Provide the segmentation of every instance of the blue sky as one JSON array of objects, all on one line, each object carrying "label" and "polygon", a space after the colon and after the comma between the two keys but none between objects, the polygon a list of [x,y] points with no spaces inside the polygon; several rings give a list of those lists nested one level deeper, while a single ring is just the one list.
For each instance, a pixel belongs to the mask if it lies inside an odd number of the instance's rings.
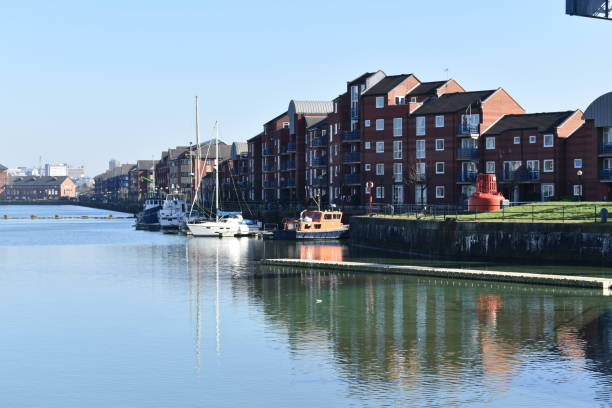
[{"label": "blue sky", "polygon": [[64,162],[86,166],[90,175],[104,171],[111,156],[125,162],[159,157],[161,150],[193,141],[193,96],[201,96],[202,132],[208,138],[215,120],[221,122],[221,137],[228,141],[246,140],[260,131],[262,123],[285,110],[290,99],[330,99],[342,92],[345,82],[367,71],[382,69],[388,74],[413,73],[423,81],[446,79],[445,69],[469,91],[503,87],[530,112],[586,108],[596,97],[612,89],[612,55],[608,41],[612,36],[612,22],[565,16],[565,0],[381,1],[344,0],[299,2],[277,1],[103,1],[0,1],[0,162],[10,167],[37,164],[40,155],[44,162]]}]

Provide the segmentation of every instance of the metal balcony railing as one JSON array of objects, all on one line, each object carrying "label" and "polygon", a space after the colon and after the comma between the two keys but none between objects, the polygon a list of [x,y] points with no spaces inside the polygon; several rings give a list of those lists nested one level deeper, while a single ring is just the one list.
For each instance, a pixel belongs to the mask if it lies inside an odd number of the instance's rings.
[{"label": "metal balcony railing", "polygon": [[249,167],[247,166],[243,166],[240,168],[240,172],[243,174],[248,174],[249,172]]},{"label": "metal balcony railing", "polygon": [[599,153],[602,154],[612,154],[612,143],[605,143],[599,146]]},{"label": "metal balcony railing", "polygon": [[296,186],[296,180],[294,179],[284,179],[286,180],[281,180],[280,185],[283,188],[292,188]]},{"label": "metal balcony railing", "polygon": [[343,180],[345,184],[360,184],[361,182],[361,173],[349,173],[351,174],[346,174],[343,176]]},{"label": "metal balcony railing", "polygon": [[461,148],[457,149],[457,159],[460,160],[469,160],[478,159],[480,155],[480,151],[478,149],[474,148]]},{"label": "metal balcony railing", "polygon": [[328,178],[326,177],[315,177],[317,178],[313,178],[311,182],[311,185],[318,186],[327,185],[328,183]]},{"label": "metal balcony railing", "polygon": [[264,148],[262,151],[263,156],[271,156],[275,155],[275,149],[273,148]]},{"label": "metal balcony railing", "polygon": [[328,162],[327,157],[320,157],[318,158],[313,160],[312,162],[312,166],[315,167],[324,166],[328,164]]},{"label": "metal balcony railing", "polygon": [[361,135],[359,131],[358,130],[355,130],[351,131],[344,131],[342,134],[342,141],[347,142],[358,141],[361,139]]},{"label": "metal balcony railing", "polygon": [[274,172],[276,169],[277,168],[273,165],[264,165],[263,168],[263,172]]},{"label": "metal balcony railing", "polygon": [[351,118],[352,120],[356,120],[359,119],[359,110],[358,106],[352,106],[351,109]]},{"label": "metal balcony railing", "polygon": [[318,138],[314,138],[312,144],[313,147],[323,147],[328,145],[328,138],[326,137],[316,137]]},{"label": "metal balcony railing", "polygon": [[601,170],[600,171],[600,180],[612,181],[612,168],[606,168]]},{"label": "metal balcony railing", "polygon": [[513,171],[503,171],[501,175],[502,181],[511,182],[523,182],[536,181],[540,179],[540,170],[524,169]]},{"label": "metal balcony railing", "polygon": [[276,181],[274,180],[271,180],[267,181],[263,181],[263,187],[266,188],[275,188],[276,186]]},{"label": "metal balcony railing", "polygon": [[286,145],[281,147],[281,153],[292,153],[296,152],[296,143],[291,142]]},{"label": "metal balcony railing", "polygon": [[286,171],[291,170],[295,170],[296,168],[296,161],[294,160],[291,160],[281,163],[281,170]]},{"label": "metal balcony railing", "polygon": [[458,125],[457,130],[457,134],[460,136],[479,135],[480,133],[480,126],[481,125],[477,124],[462,123]]},{"label": "metal balcony railing", "polygon": [[348,152],[343,154],[343,162],[347,163],[350,162],[359,162],[360,160],[360,152]]},{"label": "metal balcony railing", "polygon": [[467,182],[471,183],[476,181],[476,177],[478,173],[479,172],[473,171],[462,171],[458,173],[457,177],[457,181],[460,182]]}]

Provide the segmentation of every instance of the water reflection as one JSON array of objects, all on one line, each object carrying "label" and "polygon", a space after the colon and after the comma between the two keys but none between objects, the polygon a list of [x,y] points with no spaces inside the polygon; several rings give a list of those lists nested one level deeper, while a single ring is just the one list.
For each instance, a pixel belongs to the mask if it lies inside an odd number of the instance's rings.
[{"label": "water reflection", "polygon": [[[449,281],[388,276],[371,276],[347,273],[332,274],[282,268],[264,267],[251,281],[251,296],[259,299],[268,320],[287,327],[287,339],[296,353],[320,353],[322,349],[329,349],[337,366],[355,393],[365,387],[376,395],[392,389],[409,394],[419,404],[469,403],[513,399],[505,393],[519,385],[540,393],[541,387],[555,389],[554,384],[571,383],[578,378],[591,380],[597,402],[611,403],[610,351],[612,344],[612,306],[595,292],[504,284],[453,283]],[[574,390],[578,394],[592,392],[588,390]]]}]

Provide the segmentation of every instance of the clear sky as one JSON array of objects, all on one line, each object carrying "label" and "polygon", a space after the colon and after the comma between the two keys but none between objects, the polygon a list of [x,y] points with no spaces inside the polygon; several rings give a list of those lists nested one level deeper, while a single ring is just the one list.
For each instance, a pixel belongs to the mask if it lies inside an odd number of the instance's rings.
[{"label": "clear sky", "polygon": [[262,123],[287,109],[289,99],[330,99],[341,93],[347,81],[367,71],[382,69],[388,74],[413,73],[423,81],[446,79],[445,69],[469,91],[504,87],[529,112],[586,108],[596,97],[612,89],[612,22],[565,16],[565,0],[400,0],[361,1],[357,0],[266,1],[148,0],[64,1],[0,0],[0,162],[8,167],[37,165],[39,155],[44,162],[64,162],[85,166],[91,176],[105,170],[110,157],[126,162],[159,157],[162,150],[194,140],[193,97],[201,96],[202,134],[209,138],[215,119],[221,122],[221,138],[229,142],[246,140],[260,131]]}]

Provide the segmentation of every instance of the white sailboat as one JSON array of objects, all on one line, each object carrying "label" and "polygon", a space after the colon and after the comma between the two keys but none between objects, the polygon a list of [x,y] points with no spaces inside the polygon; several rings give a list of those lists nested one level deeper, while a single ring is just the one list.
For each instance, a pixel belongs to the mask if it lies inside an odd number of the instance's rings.
[{"label": "white sailboat", "polygon": [[215,163],[214,167],[215,177],[215,216],[214,220],[203,220],[199,222],[187,223],[187,227],[194,237],[212,237],[235,236],[243,236],[250,235],[252,232],[248,224],[244,222],[242,215],[239,213],[225,213],[221,211],[219,204],[219,160],[218,137],[219,135],[217,123],[216,127],[215,146]]}]

